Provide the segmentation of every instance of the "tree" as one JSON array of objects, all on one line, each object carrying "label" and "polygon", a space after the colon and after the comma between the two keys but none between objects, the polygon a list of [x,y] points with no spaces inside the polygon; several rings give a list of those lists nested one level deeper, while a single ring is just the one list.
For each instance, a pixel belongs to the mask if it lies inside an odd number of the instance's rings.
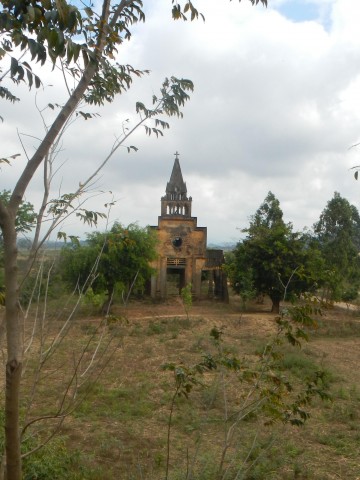
[{"label": "tree", "polygon": [[[20,205],[15,219],[15,227],[17,234],[22,233],[29,233],[32,229],[34,225],[36,217],[34,210],[34,206],[29,202],[22,201]],[[2,233],[0,230],[0,305],[4,304],[5,298],[4,279],[3,266],[3,240]],[[10,199],[11,193],[9,190],[4,190],[0,192],[0,201],[7,205]]]},{"label": "tree", "polygon": [[354,300],[357,296],[360,285],[360,264],[359,260],[360,240],[360,218],[358,210],[345,199],[339,193],[335,192],[333,197],[327,204],[320,216],[319,221],[314,224],[314,232],[317,243],[324,260],[324,273],[322,281],[322,285],[329,291],[329,296],[331,300],[340,300],[347,301]]},{"label": "tree", "polygon": [[[13,48],[29,51],[33,62],[38,61],[43,65],[48,58],[74,80],[76,86],[70,93],[67,101],[49,127],[34,154],[28,161],[13,190],[8,204],[0,203],[0,221],[4,242],[4,260],[6,303],[5,319],[6,325],[7,347],[5,419],[6,477],[16,480],[21,479],[21,458],[19,428],[19,400],[23,353],[23,343],[22,339],[23,321],[19,305],[18,275],[15,218],[28,185],[40,165],[46,165],[46,156],[81,100],[91,104],[101,105],[129,87],[133,76],[140,76],[144,73],[129,66],[119,65],[115,59],[116,50],[124,40],[131,37],[130,28],[135,22],[144,20],[144,15],[141,0],[122,1],[118,3],[104,0],[99,12],[89,6],[80,11],[76,6],[64,1],[3,2],[3,7],[0,24],[2,34],[0,56],[2,64],[10,58],[10,68],[5,66],[14,82],[27,81],[29,85],[40,86],[40,78],[33,74],[29,62],[17,60],[12,54]],[[143,103],[137,103],[137,112],[142,115],[138,125],[142,125],[147,120],[155,119],[155,127],[146,126],[148,133],[158,133],[169,125],[156,117],[164,113],[168,115],[181,115],[180,108],[189,97],[186,91],[193,89],[191,81],[173,78],[164,82],[159,99],[154,96],[152,109],[147,109]],[[54,213],[55,221],[68,211],[69,205],[83,193],[93,178],[90,171],[89,178],[77,191],[67,196]],[[0,95],[12,101],[18,100],[9,90],[1,87]],[[9,163],[9,159],[2,159],[2,163]],[[120,141],[112,150],[119,148]]]},{"label": "tree", "polygon": [[254,277],[252,269],[247,263],[246,250],[243,243],[239,242],[234,251],[228,252],[225,257],[225,267],[228,277],[230,280],[234,291],[241,296],[242,304],[242,309],[246,310],[247,302],[255,297],[256,291],[254,284]]},{"label": "tree", "polygon": [[308,287],[309,283],[306,273],[307,253],[304,239],[300,234],[293,232],[291,223],[285,224],[279,201],[270,191],[262,204],[250,220],[250,226],[246,230],[247,236],[243,241],[238,243],[234,251],[233,264],[229,269],[231,282],[235,292],[240,293],[244,290],[250,292],[254,289],[259,294],[267,294],[272,302],[272,312],[279,313],[280,301],[285,297],[290,298],[291,294],[302,292]]},{"label": "tree", "polygon": [[[136,223],[125,227],[116,222],[109,232],[96,232],[88,235],[86,245],[73,244],[63,249],[61,257],[61,264],[64,277],[72,288],[79,282],[81,286],[91,283],[91,287],[95,293],[105,291],[107,295],[107,301],[104,310],[109,310],[116,288],[120,289],[127,297],[133,288],[143,288],[146,282],[150,278],[152,271],[149,262],[156,258],[156,238],[151,231],[146,228],[140,228]],[[97,269],[93,270],[95,264]]]},{"label": "tree", "polygon": [[[19,304],[18,274],[16,240],[17,236],[15,220],[29,183],[40,166],[46,167],[47,155],[81,102],[98,105],[113,101],[115,96],[130,88],[133,76],[141,76],[147,72],[138,70],[130,65],[121,65],[117,61],[118,50],[124,41],[131,38],[131,29],[134,24],[145,20],[141,0],[104,0],[100,3],[84,5],[79,10],[77,2],[72,3],[65,0],[4,0],[0,14],[0,97],[12,102],[19,100],[13,92],[1,84],[7,76],[17,84],[25,81],[29,87],[41,87],[41,78],[33,72],[32,67],[36,62],[42,66],[49,60],[55,66],[52,73],[56,73],[55,65],[60,68],[64,76],[72,79],[75,88],[68,90],[68,99],[47,127],[34,153],[28,160],[14,187],[8,205],[0,201],[0,222],[4,243],[4,259],[6,302],[5,318],[7,339],[5,422],[6,476],[14,480],[21,479],[21,459],[19,429],[19,406],[20,384],[23,356],[23,322]],[[139,101],[135,106],[140,116],[139,122],[122,139],[117,141],[97,171],[89,174],[88,179],[75,191],[67,195],[54,214],[54,225],[69,212],[69,206],[84,193],[98,172],[106,163],[113,153],[124,143],[135,128],[143,125],[147,133],[162,134],[162,130],[170,127],[160,115],[182,116],[180,109],[189,98],[188,94],[193,88],[192,82],[173,77],[164,81],[159,96],[153,96],[153,105],[149,108]],[[180,3],[172,0],[172,18],[185,20],[189,16],[192,20],[201,15],[190,0]],[[268,0],[250,0],[252,4],[266,4]],[[0,158],[0,163],[11,163],[11,157]],[[85,112],[79,112],[86,119],[90,116]],[[155,121],[150,128],[146,121]],[[85,212],[85,220],[89,220],[89,215]]]},{"label": "tree", "polygon": [[[33,228],[35,224],[36,216],[34,209],[34,207],[30,202],[22,201],[19,206],[15,220],[15,228],[17,233],[29,233]],[[10,200],[11,194],[10,190],[4,190],[0,192],[0,200],[4,205],[8,205]],[[0,243],[2,244],[3,240],[2,236],[2,232],[0,230]]]}]

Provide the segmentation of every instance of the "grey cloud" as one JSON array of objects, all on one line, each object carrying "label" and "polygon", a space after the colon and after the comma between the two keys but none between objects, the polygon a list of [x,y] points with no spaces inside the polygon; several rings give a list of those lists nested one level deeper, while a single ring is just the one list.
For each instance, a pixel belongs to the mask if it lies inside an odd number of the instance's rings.
[{"label": "grey cloud", "polygon": [[[209,10],[206,23],[184,24],[169,21],[169,10],[163,13],[163,2],[152,2],[146,24],[137,26],[138,35],[126,48],[121,58],[137,67],[152,68],[150,76],[135,82],[131,91],[100,111],[101,117],[86,121],[76,121],[64,139],[64,149],[59,156],[59,163],[67,160],[56,184],[71,191],[89,170],[104,158],[126,118],[135,121],[134,106],[136,100],[149,101],[165,76],[174,75],[191,78],[195,84],[195,91],[185,108],[183,120],[170,119],[171,129],[161,138],[146,137],[141,130],[127,143],[139,147],[138,153],[129,154],[121,148],[98,178],[98,188],[112,191],[118,201],[110,215],[126,223],[137,220],[142,224],[155,224],[160,210],[160,201],[170,174],[175,151],[179,151],[184,178],[193,197],[193,213],[198,216],[199,225],[208,225],[210,240],[218,241],[236,238],[240,235],[237,229],[246,226],[249,215],[253,214],[269,190],[273,191],[281,201],[287,221],[292,221],[299,229],[313,224],[335,190],[353,201],[357,201],[359,188],[348,169],[357,160],[359,152],[347,149],[360,138],[360,119],[355,98],[353,108],[351,95],[344,104],[344,93],[360,74],[360,52],[358,39],[341,36],[341,28],[346,29],[346,23],[325,29],[316,22],[294,23],[282,17],[270,7],[266,11],[260,7],[245,7],[246,3],[232,5],[232,15],[227,15],[226,4],[214,22],[215,2],[202,2],[203,11]],[[1,125],[5,139],[1,148],[11,153],[18,149],[15,126],[38,136],[42,126],[33,110],[33,98],[24,95],[25,116],[21,107],[7,107],[6,125]],[[41,175],[32,184],[33,192],[41,192]],[[47,98],[54,98],[58,85],[47,92]],[[15,176],[6,173],[8,186]],[[332,4],[340,4],[344,0],[334,0]],[[29,150],[36,143],[28,141]],[[79,231],[83,227],[73,224]]]}]

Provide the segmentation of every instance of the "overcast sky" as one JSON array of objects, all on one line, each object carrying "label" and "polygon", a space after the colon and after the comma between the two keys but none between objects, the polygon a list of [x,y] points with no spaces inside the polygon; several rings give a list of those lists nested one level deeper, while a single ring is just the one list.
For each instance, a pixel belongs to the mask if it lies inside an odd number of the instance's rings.
[{"label": "overcast sky", "polygon": [[[132,89],[109,106],[95,109],[101,116],[92,120],[75,122],[63,140],[63,148],[58,157],[58,165],[65,163],[55,178],[53,194],[71,192],[104,157],[121,130],[124,120],[135,121],[134,106],[138,99],[150,105],[152,95],[157,92],[163,78],[172,75],[192,79],[196,88],[184,110],[184,119],[170,119],[171,129],[161,138],[147,137],[142,129],[127,143],[140,149],[129,155],[124,148],[116,154],[98,179],[97,188],[106,192],[87,204],[99,210],[113,197],[116,202],[110,213],[111,219],[126,224],[137,221],[141,226],[157,224],[160,202],[171,173],[176,151],[180,153],[180,163],[189,194],[193,199],[192,214],[198,218],[198,225],[208,227],[208,243],[236,242],[241,236],[240,230],[248,225],[248,220],[271,190],[280,201],[286,221],[291,221],[297,230],[312,226],[336,190],[359,209],[360,187],[349,168],[360,163],[360,148],[349,148],[360,141],[360,0],[270,0],[267,10],[262,6],[252,7],[249,1],[196,0],[195,4],[206,17],[206,22],[172,22],[170,0],[145,0],[146,23],[136,26],[133,38],[120,53],[119,62],[151,70],[149,77],[136,81]],[[34,95],[25,89],[18,92],[22,100],[15,106],[3,103],[0,114],[5,119],[1,126],[0,157],[21,153],[11,167],[2,166],[0,188],[12,188],[20,166],[27,160],[17,139],[17,130],[34,137],[22,137],[30,155],[42,133],[41,120],[34,107]],[[36,96],[39,106],[65,101],[61,76],[56,73],[45,79],[46,88]],[[25,199],[36,204],[40,199],[41,179],[39,174],[30,185]],[[90,229],[80,226],[74,218],[63,227],[69,234],[80,234]]]}]

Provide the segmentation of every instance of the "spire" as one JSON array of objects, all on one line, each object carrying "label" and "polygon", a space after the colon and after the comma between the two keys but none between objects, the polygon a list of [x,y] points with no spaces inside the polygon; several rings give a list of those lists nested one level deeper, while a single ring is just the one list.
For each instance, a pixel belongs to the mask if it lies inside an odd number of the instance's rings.
[{"label": "spire", "polygon": [[184,194],[186,198],[187,190],[185,181],[184,182],[179,161],[178,156],[178,151],[175,154],[176,157],[174,163],[173,169],[171,175],[170,180],[167,184],[166,190],[166,194],[173,194],[173,200],[180,195],[180,200]]},{"label": "spire", "polygon": [[174,216],[191,217],[191,208],[192,198],[187,196],[187,190],[186,183],[184,182],[178,157],[180,153],[176,152],[175,155],[175,159],[170,179],[166,187],[166,192],[165,196],[161,198],[161,216]]}]

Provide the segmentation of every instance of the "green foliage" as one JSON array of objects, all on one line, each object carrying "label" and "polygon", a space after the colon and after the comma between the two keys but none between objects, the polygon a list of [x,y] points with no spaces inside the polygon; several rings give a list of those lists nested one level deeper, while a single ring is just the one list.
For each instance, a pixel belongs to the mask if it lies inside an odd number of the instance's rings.
[{"label": "green foliage", "polygon": [[[35,225],[36,215],[34,211],[34,206],[29,202],[24,201],[20,204],[15,221],[16,233],[27,233],[31,231]],[[11,195],[10,190],[4,190],[0,192],[0,200],[5,206],[9,203]],[[2,239],[2,233],[0,230],[0,243]]]},{"label": "green foliage", "polygon": [[[99,219],[106,218],[106,214],[101,212],[91,211],[84,208],[74,207],[74,202],[79,199],[82,193],[81,189],[74,193],[67,193],[62,195],[58,198],[50,200],[48,203],[47,213],[55,219],[65,215],[69,215],[73,212],[76,212],[75,216],[79,218],[83,223],[90,226],[97,226]],[[65,232],[59,232],[57,236],[60,239],[67,240],[67,236]],[[76,237],[70,236],[70,241],[76,241]]]},{"label": "green foliage", "polygon": [[156,321],[150,321],[145,331],[148,336],[154,335],[158,335],[169,334],[171,338],[176,338],[180,330],[186,330],[191,328],[199,321],[193,322],[189,317],[183,318],[177,317],[172,318],[163,318]]},{"label": "green foliage", "polygon": [[256,289],[254,283],[254,277],[252,268],[246,268],[246,254],[245,249],[238,244],[235,251],[226,253],[225,258],[225,268],[227,275],[231,282],[234,291],[241,296],[242,304],[242,309],[246,311],[247,302],[256,297]]},{"label": "green foliage", "polygon": [[[85,399],[75,412],[75,416],[87,421],[94,420],[98,417],[107,418],[111,415],[118,420],[124,422],[136,418],[152,417],[153,411],[153,403],[151,398],[148,394],[149,388],[149,384],[145,381],[140,381],[132,388],[125,388],[121,387],[113,388],[110,387],[104,388],[99,384],[93,385],[93,393],[96,398],[92,401]],[[134,395],[136,398],[136,402],[134,402]]]},{"label": "green foliage", "polygon": [[[23,480],[46,480],[51,479],[64,480],[70,477],[72,469],[79,459],[79,452],[75,451],[70,452],[66,445],[66,438],[62,436],[58,436],[49,443],[46,443],[43,448],[35,452],[29,456],[25,456],[23,467]],[[34,438],[30,437],[22,444],[22,454],[26,454],[34,449],[41,442],[41,438]],[[0,447],[2,452],[4,449],[4,411],[0,410],[0,424],[2,428],[0,430]]]},{"label": "green foliage", "polygon": [[182,288],[180,293],[183,304],[187,317],[188,319],[189,317],[189,312],[192,306],[192,285],[193,284],[189,283],[184,287]]},{"label": "green foliage", "polygon": [[323,287],[324,292],[324,296],[333,301],[341,301],[349,302],[356,299],[360,285],[360,260],[358,255],[360,247],[360,218],[358,210],[339,194],[336,191],[333,198],[329,201],[321,214],[318,222],[314,224],[315,241],[323,258],[323,267],[319,272],[319,285]]},{"label": "green foliage", "polygon": [[[15,228],[17,233],[27,233],[31,231],[35,224],[36,216],[33,205],[29,202],[22,201],[20,205],[16,215],[15,224]],[[3,270],[3,240],[2,231],[0,228],[0,305],[4,305],[5,303],[4,273]],[[8,205],[10,199],[11,193],[9,190],[4,190],[0,192],[0,200],[4,205]]]},{"label": "green foliage", "polygon": [[311,379],[318,370],[318,365],[314,361],[314,360],[308,357],[300,350],[296,351],[289,352],[279,360],[278,368],[285,371],[289,371],[293,374],[300,378],[306,378]]},{"label": "green foliage", "polygon": [[[333,197],[322,212],[319,221],[314,224],[314,231],[320,242],[326,244],[329,249],[329,255],[332,254],[335,259],[336,255],[334,251],[335,246],[340,247],[344,249],[344,256],[353,253],[352,248],[360,249],[360,217],[357,208],[351,204],[336,191]],[[341,257],[336,259],[341,266],[344,262],[346,264],[346,258]]]},{"label": "green foliage", "polygon": [[156,258],[156,239],[152,232],[135,224],[130,224],[127,228],[116,222],[109,232],[102,233],[96,232],[88,235],[86,245],[80,245],[73,243],[64,247],[61,256],[61,266],[63,273],[63,278],[74,287],[77,283],[86,291],[90,286],[94,295],[105,291],[111,300],[117,287],[122,294],[126,295],[133,289],[143,289],[152,272],[149,262]]},{"label": "green foliage", "polygon": [[227,257],[227,270],[234,291],[243,296],[244,302],[256,293],[269,295],[273,303],[273,311],[278,312],[280,301],[284,296],[289,300],[292,295],[309,289],[313,283],[309,267],[310,249],[307,247],[304,236],[292,231],[292,224],[285,224],[279,202],[273,194],[269,192],[263,203],[251,218],[249,227],[245,230],[247,237],[243,241],[238,243],[232,255]]},{"label": "green foliage", "polygon": [[[3,7],[0,16],[0,27],[2,34],[0,45],[0,61],[9,63],[3,69],[9,70],[10,78],[17,84],[24,81],[31,87],[40,88],[42,79],[32,71],[32,63],[44,64],[48,59],[54,64],[60,59],[68,72],[76,79],[89,64],[97,64],[97,70],[91,81],[84,98],[87,103],[100,105],[104,103],[113,101],[114,97],[129,88],[134,77],[142,76],[147,70],[142,71],[134,68],[130,65],[120,65],[115,60],[119,48],[125,40],[130,40],[132,35],[131,28],[134,24],[145,21],[142,0],[134,0],[111,4],[110,15],[105,15],[106,25],[104,31],[96,4],[80,8],[77,2],[70,3],[65,0],[54,0],[22,2],[15,0],[7,0],[2,3]],[[186,1],[182,4],[173,0],[172,14],[173,20],[194,20],[199,17],[204,18],[191,1]],[[13,102],[19,99],[5,87],[0,87],[0,97]],[[19,59],[13,54],[16,49],[29,51],[32,60],[27,61]],[[267,6],[267,0],[250,0],[252,4],[262,3]],[[100,51],[99,46],[103,40],[105,36],[105,47]]]},{"label": "green foliage", "polygon": [[[26,81],[31,88],[34,84],[37,89],[41,84],[40,78],[32,72],[30,63],[39,61],[43,65],[48,58],[54,63],[59,59],[63,60],[65,68],[76,78],[79,74],[79,62],[81,57],[84,67],[90,63],[98,62],[98,70],[91,82],[88,92],[85,96],[85,100],[90,103],[102,104],[106,101],[112,101],[115,94],[127,89],[131,82],[133,75],[139,76],[145,73],[132,68],[120,66],[111,62],[117,51],[117,47],[126,39],[132,37],[129,28],[134,23],[145,20],[141,0],[134,0],[125,8],[120,8],[113,7],[111,27],[109,22],[106,38],[106,47],[101,54],[97,48],[99,44],[99,39],[103,34],[98,13],[93,6],[80,9],[76,3],[72,4],[62,0],[35,1],[28,2],[6,1],[0,16],[0,29],[4,32],[0,46],[0,59],[8,59],[10,63],[10,76],[15,83]],[[31,62],[20,61],[11,54],[16,46],[21,50],[29,50],[31,57]],[[0,92],[3,97],[10,96],[7,92]]]},{"label": "green foliage", "polygon": [[84,302],[85,304],[95,308],[95,309],[99,309],[103,304],[105,300],[105,298],[104,294],[100,293],[94,293],[93,289],[90,286],[86,291],[84,297]]},{"label": "green foliage", "polygon": [[[64,437],[58,437],[51,442],[47,444],[40,450],[30,456],[25,458],[23,468],[23,476],[24,480],[46,480],[51,479],[64,480],[69,478],[74,467],[77,463],[79,459],[79,452],[70,451],[67,447]],[[31,450],[32,442],[29,441],[24,444],[24,450]]]},{"label": "green foliage", "polygon": [[166,332],[166,322],[156,322],[150,321],[148,328],[148,335],[157,335],[162,334]]}]

